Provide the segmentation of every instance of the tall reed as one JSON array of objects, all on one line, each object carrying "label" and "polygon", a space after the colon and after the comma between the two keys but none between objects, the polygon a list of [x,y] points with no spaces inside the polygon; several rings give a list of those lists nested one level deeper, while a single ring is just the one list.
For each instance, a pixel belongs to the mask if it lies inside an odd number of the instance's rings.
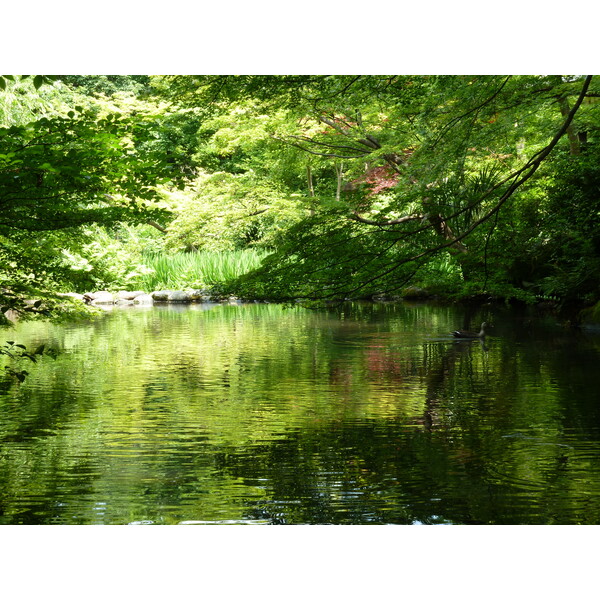
[{"label": "tall reed", "polygon": [[269,253],[268,251],[252,249],[223,252],[202,252],[167,254],[144,253],[142,257],[142,263],[152,271],[137,277],[130,283],[145,290],[200,288],[230,281],[237,277],[246,273],[259,266],[261,262]]}]

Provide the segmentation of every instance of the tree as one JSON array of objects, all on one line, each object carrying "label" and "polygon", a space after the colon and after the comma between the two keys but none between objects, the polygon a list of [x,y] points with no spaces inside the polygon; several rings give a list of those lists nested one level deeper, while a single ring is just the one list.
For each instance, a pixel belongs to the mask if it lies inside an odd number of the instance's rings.
[{"label": "tree", "polygon": [[[3,129],[5,144],[0,163],[6,219],[0,221],[3,254],[14,264],[30,265],[23,275],[46,273],[47,285],[69,282],[69,264],[49,258],[54,244],[76,255],[72,233],[92,223],[148,222],[164,234],[167,248],[242,247],[249,244],[265,244],[276,251],[260,270],[239,284],[242,292],[280,298],[301,296],[321,300],[397,292],[411,280],[445,292],[489,293],[526,298],[553,288],[541,263],[555,249],[569,224],[568,213],[558,210],[559,189],[584,185],[579,175],[568,181],[556,173],[562,160],[595,181],[593,156],[597,142],[598,106],[595,79],[572,76],[245,76],[103,77],[67,76],[47,87],[48,96],[60,93],[63,104],[46,102],[43,109]],[[589,235],[583,208],[572,221],[581,240]],[[183,195],[155,185],[175,179],[189,183]],[[166,198],[171,213],[147,210],[158,197]],[[44,232],[36,246],[26,242],[31,231]],[[584,286],[590,296],[594,276]],[[566,267],[568,253],[557,261]],[[564,218],[549,219],[548,210]],[[587,273],[588,259],[578,267]],[[17,83],[3,80],[8,90]],[[592,262],[594,249],[585,254]]]},{"label": "tree", "polygon": [[[591,77],[488,77],[356,78],[352,80],[324,78],[310,98],[303,87],[305,116],[294,133],[278,137],[306,153],[329,160],[334,168],[344,160],[346,178],[345,193],[329,195],[337,203],[325,202],[317,215],[291,228],[278,252],[265,264],[265,268],[244,283],[268,295],[301,295],[315,299],[333,299],[384,292],[396,292],[419,271],[430,267],[433,260],[451,260],[459,269],[460,280],[474,285],[469,289],[483,291],[490,285],[488,255],[502,238],[498,233],[499,224],[543,179],[534,179],[552,152],[566,140],[572,153],[585,121],[598,122],[596,105],[582,106],[585,99],[594,95]],[[384,166],[387,180],[396,178],[395,185],[383,185],[382,176],[368,178]],[[503,252],[515,252],[509,245]]]},{"label": "tree", "polygon": [[76,249],[83,241],[82,227],[92,224],[111,226],[118,223],[141,223],[160,216],[165,211],[152,206],[159,198],[155,185],[179,177],[162,152],[148,150],[148,143],[153,137],[154,117],[153,112],[106,110],[100,115],[97,105],[93,111],[77,105],[63,114],[53,114],[0,129],[0,255],[3,267],[0,271],[0,303],[4,308],[23,309],[25,297],[48,296],[48,292],[64,291],[76,274],[65,259],[63,250]]}]

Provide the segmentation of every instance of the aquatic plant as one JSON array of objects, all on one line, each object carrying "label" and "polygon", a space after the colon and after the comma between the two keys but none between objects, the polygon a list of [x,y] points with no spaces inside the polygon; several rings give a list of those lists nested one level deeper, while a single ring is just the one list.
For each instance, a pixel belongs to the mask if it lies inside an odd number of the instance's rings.
[{"label": "aquatic plant", "polygon": [[145,253],[142,257],[142,263],[152,271],[130,280],[130,286],[137,287],[149,291],[164,288],[175,288],[180,289],[210,286],[221,283],[226,283],[258,267],[263,259],[268,255],[269,251],[253,249],[218,252],[201,252],[166,254]]}]

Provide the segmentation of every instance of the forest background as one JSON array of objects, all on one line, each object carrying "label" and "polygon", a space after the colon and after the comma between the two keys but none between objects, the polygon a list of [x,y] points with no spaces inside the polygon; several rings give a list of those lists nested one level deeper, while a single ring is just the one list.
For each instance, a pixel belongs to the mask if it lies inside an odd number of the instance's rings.
[{"label": "forest background", "polygon": [[0,305],[24,316],[65,312],[64,293],[109,290],[203,289],[217,297],[231,295],[251,300],[324,302],[351,299],[394,298],[418,295],[458,299],[495,299],[532,304],[548,300],[576,322],[583,307],[593,316],[600,298],[600,89],[596,78],[577,75],[434,75],[416,76],[350,75],[6,76],[0,77],[0,260]]}]

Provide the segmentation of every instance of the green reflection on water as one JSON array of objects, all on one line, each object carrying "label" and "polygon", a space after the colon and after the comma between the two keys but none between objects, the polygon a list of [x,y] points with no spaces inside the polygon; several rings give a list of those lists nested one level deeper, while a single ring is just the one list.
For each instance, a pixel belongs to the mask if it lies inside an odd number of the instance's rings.
[{"label": "green reflection on water", "polygon": [[594,395],[598,387],[598,338],[565,333],[548,324],[498,310],[475,316],[497,325],[487,342],[455,342],[447,333],[463,323],[459,309],[426,305],[352,305],[320,312],[269,305],[210,305],[119,309],[90,324],[22,323],[11,336],[27,344],[47,343],[59,349],[59,359],[39,362],[23,385],[15,384],[0,395],[0,523],[207,523],[600,523],[600,412]]}]

